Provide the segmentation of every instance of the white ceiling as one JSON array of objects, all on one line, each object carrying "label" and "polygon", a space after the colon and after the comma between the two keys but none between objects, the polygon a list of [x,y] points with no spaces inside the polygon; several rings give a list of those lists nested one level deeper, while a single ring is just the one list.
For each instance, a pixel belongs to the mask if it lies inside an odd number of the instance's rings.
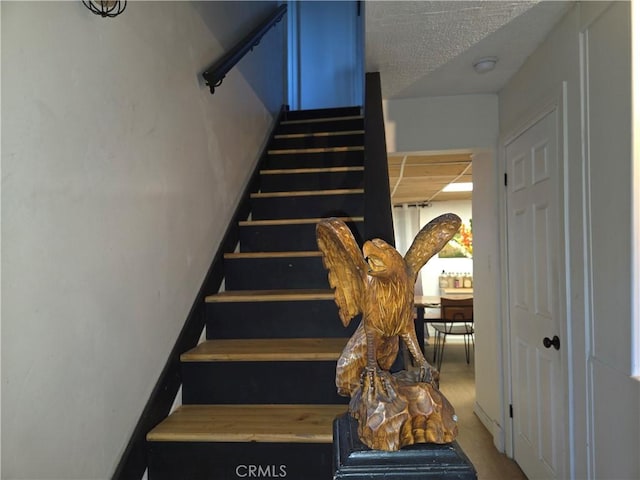
[{"label": "white ceiling", "polygon": [[[484,1],[384,1],[372,0],[365,3],[366,35],[366,72],[380,71],[383,99],[391,99],[434,96],[497,93],[501,89],[548,34],[557,21],[566,13],[574,2],[556,0]],[[469,181],[471,157],[465,162],[453,157],[419,154],[389,154],[389,173],[393,204],[472,198],[470,193],[448,194],[441,191],[449,181]],[[473,64],[482,57],[498,57],[496,68],[488,73],[478,74],[473,69]]]},{"label": "white ceiling", "polygon": [[[366,37],[366,71],[380,71],[384,99],[485,93],[497,93],[547,35],[553,26],[566,12],[573,2],[564,1],[381,1],[373,0],[365,3]],[[494,56],[499,58],[495,70],[484,74],[476,74],[472,66],[475,61],[485,56]]]}]

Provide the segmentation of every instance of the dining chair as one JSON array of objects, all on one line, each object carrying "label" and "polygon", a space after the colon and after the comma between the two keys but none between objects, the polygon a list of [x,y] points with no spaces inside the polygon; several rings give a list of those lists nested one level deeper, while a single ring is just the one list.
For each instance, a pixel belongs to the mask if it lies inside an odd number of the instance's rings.
[{"label": "dining chair", "polygon": [[473,298],[467,298],[463,299],[442,297],[440,305],[441,313],[440,321],[431,323],[435,333],[434,358],[434,362],[437,366],[438,371],[440,371],[443,359],[447,335],[463,336],[464,340],[465,352],[467,364],[470,364],[470,351],[472,346],[475,347],[474,342]]}]

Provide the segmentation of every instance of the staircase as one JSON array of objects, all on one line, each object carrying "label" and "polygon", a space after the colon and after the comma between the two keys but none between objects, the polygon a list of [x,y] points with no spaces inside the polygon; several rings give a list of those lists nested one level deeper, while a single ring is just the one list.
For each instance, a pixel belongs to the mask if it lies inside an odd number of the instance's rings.
[{"label": "staircase", "polygon": [[193,349],[182,354],[182,405],[147,435],[149,480],[267,478],[286,478],[300,480],[325,480],[332,477],[332,421],[346,410],[348,399],[337,396],[334,378],[337,359],[358,322],[353,320],[348,330],[341,324],[316,243],[315,226],[322,217],[334,216],[344,219],[360,242],[364,236],[364,126],[359,107],[287,112],[275,131],[260,173],[260,190],[251,195],[251,216],[239,224],[240,239],[237,251],[224,256],[225,291],[207,296],[206,339]]}]

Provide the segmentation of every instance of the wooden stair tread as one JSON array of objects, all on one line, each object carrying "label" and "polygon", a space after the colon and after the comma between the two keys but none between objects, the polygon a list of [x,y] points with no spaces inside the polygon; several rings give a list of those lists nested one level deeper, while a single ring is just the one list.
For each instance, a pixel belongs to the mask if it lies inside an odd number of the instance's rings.
[{"label": "wooden stair tread", "polygon": [[364,151],[364,146],[340,146],[336,147],[321,147],[299,148],[280,149],[268,150],[268,155],[295,154],[323,153],[335,153],[355,151]]},{"label": "wooden stair tread", "polygon": [[181,362],[253,361],[337,361],[348,340],[347,336],[342,338],[304,338],[266,339],[262,338],[252,339],[217,339],[205,341],[181,355]]},{"label": "wooden stair tread", "polygon": [[364,189],[333,189],[329,190],[322,190],[300,191],[270,192],[259,192],[251,194],[251,198],[275,198],[290,197],[313,196],[347,195],[360,194],[364,194]]},{"label": "wooden stair tread", "polygon": [[301,138],[322,137],[340,136],[353,135],[362,135],[365,133],[364,130],[352,130],[348,131],[347,130],[343,131],[336,131],[318,132],[300,133],[282,134],[278,134],[274,135],[274,139],[297,139]]},{"label": "wooden stair tread", "polygon": [[288,120],[284,120],[279,123],[282,125],[303,124],[312,123],[318,123],[339,121],[358,120],[365,118],[361,115],[357,115],[353,116],[347,116],[329,117],[325,117],[308,119]]},{"label": "wooden stair tread", "polygon": [[334,173],[342,173],[349,172],[364,171],[364,166],[344,166],[340,167],[328,167],[306,168],[273,169],[261,170],[259,174],[266,175],[275,175],[298,174]]},{"label": "wooden stair tread", "polygon": [[347,410],[345,405],[182,405],[166,419],[148,433],[147,440],[154,442],[239,442],[304,443],[332,443],[332,421]]},{"label": "wooden stair tread", "polygon": [[288,258],[319,257],[323,254],[319,251],[285,251],[281,252],[244,252],[228,253],[224,254],[224,259],[252,259],[275,258]]},{"label": "wooden stair tread", "polygon": [[308,290],[298,289],[287,289],[285,290],[248,290],[226,291],[216,294],[207,296],[204,300],[208,303],[254,302],[275,301],[298,301],[321,300],[334,300],[334,290],[326,289],[312,289]]},{"label": "wooden stair tread", "polygon": [[[291,225],[312,224],[316,224],[325,219],[326,218],[299,218],[295,219],[273,219],[253,220],[239,221],[239,226],[274,226]],[[340,217],[338,218],[346,223],[353,222],[364,222],[364,217],[358,216],[360,217]]]}]

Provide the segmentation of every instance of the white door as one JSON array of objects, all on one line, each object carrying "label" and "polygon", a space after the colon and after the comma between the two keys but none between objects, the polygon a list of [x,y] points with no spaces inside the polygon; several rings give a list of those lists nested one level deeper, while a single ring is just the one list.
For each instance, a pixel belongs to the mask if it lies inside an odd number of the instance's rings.
[{"label": "white door", "polygon": [[[506,146],[507,192],[508,280],[511,369],[512,375],[513,452],[515,459],[529,479],[550,478],[563,478],[564,450],[564,376],[562,362],[563,346],[561,309],[559,289],[560,267],[563,257],[561,237],[558,156],[557,111],[553,110],[517,137]],[[559,350],[548,342],[558,336]]]}]

